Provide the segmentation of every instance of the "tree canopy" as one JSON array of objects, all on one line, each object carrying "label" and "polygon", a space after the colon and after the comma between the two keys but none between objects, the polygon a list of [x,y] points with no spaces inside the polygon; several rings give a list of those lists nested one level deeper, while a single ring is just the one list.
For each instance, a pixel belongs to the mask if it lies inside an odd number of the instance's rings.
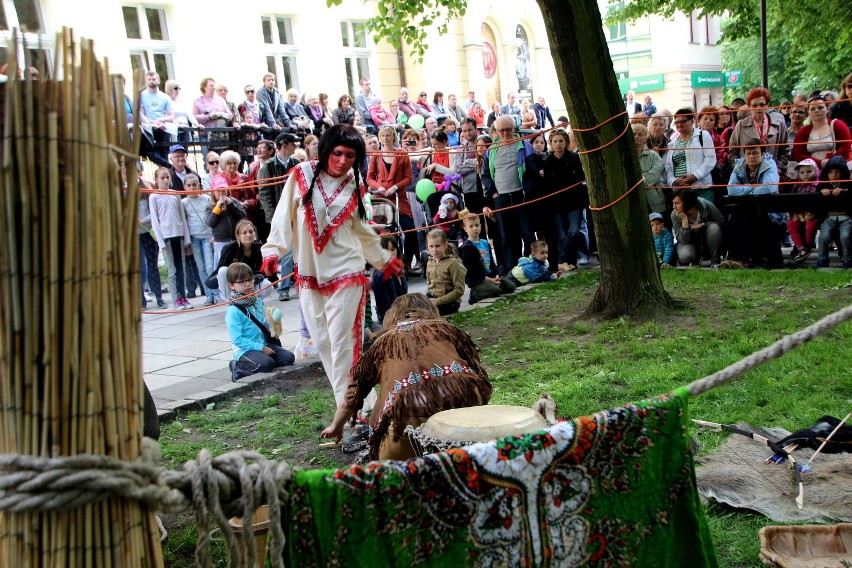
[{"label": "tree canopy", "polygon": [[[368,19],[366,23],[367,29],[373,34],[377,43],[381,37],[397,48],[407,44],[411,49],[410,55],[421,62],[428,46],[426,42],[428,29],[434,25],[440,35],[446,34],[451,19],[463,16],[466,11],[466,0],[409,0],[397,1],[379,0],[377,4],[378,16]],[[326,0],[328,7],[342,4],[342,0]]]},{"label": "tree canopy", "polygon": [[[838,88],[840,81],[852,70],[849,66],[852,59],[852,2],[816,2],[805,4],[791,0],[767,0],[768,39],[770,90],[787,91],[783,97],[790,97],[789,89]],[[723,29],[722,45],[732,46],[727,50],[730,58],[741,49],[744,53],[753,53],[758,72],[751,82],[753,86],[760,83],[760,51],[749,47],[753,44],[743,41],[760,37],[759,0],[633,0],[620,8],[616,8],[608,14],[608,21],[631,21],[649,15],[672,17],[677,12],[727,16]],[[800,74],[790,87],[788,75],[794,72]],[[773,84],[773,65],[777,70],[774,77],[779,83]],[[745,70],[746,65],[742,64],[735,68]]]},{"label": "tree canopy", "polygon": [[[768,81],[773,104],[778,104],[785,100],[792,100],[794,92],[809,92],[821,86],[812,82],[808,83],[803,77],[805,69],[803,64],[791,55],[791,41],[787,38],[779,38],[768,45]],[[745,98],[748,91],[761,82],[760,37],[744,37],[724,42],[721,47],[722,64],[725,69],[742,71],[743,85],[738,87],[725,88],[725,101],[729,102],[737,97]]]}]

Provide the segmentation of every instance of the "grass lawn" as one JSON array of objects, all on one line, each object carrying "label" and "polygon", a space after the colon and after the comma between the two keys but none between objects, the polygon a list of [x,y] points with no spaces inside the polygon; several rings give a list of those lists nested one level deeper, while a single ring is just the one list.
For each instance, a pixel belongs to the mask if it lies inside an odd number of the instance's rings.
[{"label": "grass lawn", "polygon": [[[494,386],[493,403],[529,406],[548,390],[559,405],[559,417],[578,416],[669,391],[718,370],[852,302],[852,271],[725,271],[673,270],[664,272],[665,287],[683,306],[650,322],[636,323],[623,320],[597,322],[577,317],[591,301],[600,273],[589,272],[538,287],[493,305],[454,316],[453,321],[476,341]],[[205,446],[218,453],[242,447],[260,449],[265,455],[307,467],[337,467],[347,462],[341,453],[316,448],[319,433],[333,416],[333,397],[321,373],[315,372],[301,389],[280,394],[269,390],[183,417],[164,427],[161,442],[167,467],[176,469]],[[747,422],[756,426],[779,426],[792,431],[812,423],[823,414],[844,417],[852,405],[852,379],[848,368],[852,355],[852,324],[848,324],[726,385],[690,401],[690,416],[721,423]],[[757,530],[773,522],[761,516],[714,505],[707,509],[712,535],[722,566],[759,566]],[[188,515],[166,520],[171,533],[165,545],[167,566],[191,566],[195,530]],[[724,440],[724,434],[701,434],[701,453],[712,451]]]}]

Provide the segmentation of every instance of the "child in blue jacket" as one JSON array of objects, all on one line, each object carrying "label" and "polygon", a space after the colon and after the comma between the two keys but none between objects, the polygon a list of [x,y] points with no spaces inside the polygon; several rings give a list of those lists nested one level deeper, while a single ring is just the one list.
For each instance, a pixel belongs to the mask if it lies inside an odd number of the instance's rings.
[{"label": "child in blue jacket", "polygon": [[551,281],[556,279],[560,276],[562,272],[550,273],[547,262],[548,256],[548,246],[546,242],[537,239],[530,244],[531,256],[519,258],[518,265],[513,268],[509,277],[518,286],[530,283],[535,283]]},{"label": "child in blue jacket", "polygon": [[650,226],[656,254],[658,265],[662,267],[671,267],[671,261],[675,248],[673,236],[666,228],[664,224],[662,215],[659,213],[651,213],[649,216]]},{"label": "child in blue jacket", "polygon": [[257,295],[247,295],[254,292],[254,274],[252,268],[245,263],[235,262],[227,268],[227,277],[231,303],[227,309],[225,316],[225,321],[232,343],[234,358],[229,364],[232,381],[260,372],[269,372],[274,368],[294,364],[295,357],[293,353],[283,348],[278,338],[271,334],[265,321],[263,302]]}]

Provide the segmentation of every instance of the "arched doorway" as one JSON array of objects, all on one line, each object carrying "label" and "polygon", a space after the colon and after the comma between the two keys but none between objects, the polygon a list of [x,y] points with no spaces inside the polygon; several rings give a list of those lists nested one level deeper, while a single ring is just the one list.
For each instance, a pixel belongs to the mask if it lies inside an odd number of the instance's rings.
[{"label": "arched doorway", "polygon": [[487,105],[486,112],[490,112],[491,105],[495,102],[501,103],[502,99],[500,85],[497,44],[496,38],[492,28],[487,23],[482,23],[481,30],[483,74],[485,81],[485,104]]}]

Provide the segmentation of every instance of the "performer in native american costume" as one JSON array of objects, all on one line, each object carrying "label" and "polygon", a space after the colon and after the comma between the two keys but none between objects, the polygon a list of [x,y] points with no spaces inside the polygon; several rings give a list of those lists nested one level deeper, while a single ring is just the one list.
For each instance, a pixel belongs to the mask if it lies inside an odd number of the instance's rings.
[{"label": "performer in native american costume", "polygon": [[376,384],[380,387],[379,397],[370,416],[370,459],[408,459],[416,455],[404,432],[406,425],[419,426],[435,413],[445,410],[487,404],[493,391],[486,372],[480,364],[478,349],[467,334],[440,317],[433,303],[425,295],[417,293],[399,296],[385,315],[385,331],[381,333],[356,367],[354,383],[349,385],[343,404],[339,404],[333,423],[322,433],[323,437],[341,439],[345,422],[359,409]]},{"label": "performer in native american costume", "polygon": [[359,133],[352,126],[340,124],[328,129],[319,142],[319,157],[317,161],[302,163],[292,168],[273,217],[269,237],[262,249],[264,260],[261,270],[268,275],[276,274],[278,257],[289,251],[294,252],[295,278],[304,320],[314,341],[339,406],[352,379],[352,372],[362,353],[363,343],[364,309],[369,297],[368,288],[369,282],[364,273],[365,261],[382,270],[389,277],[405,269],[402,262],[381,246],[379,237],[367,223],[362,196],[363,189],[358,168],[352,165],[362,163],[366,157],[365,143]]}]

